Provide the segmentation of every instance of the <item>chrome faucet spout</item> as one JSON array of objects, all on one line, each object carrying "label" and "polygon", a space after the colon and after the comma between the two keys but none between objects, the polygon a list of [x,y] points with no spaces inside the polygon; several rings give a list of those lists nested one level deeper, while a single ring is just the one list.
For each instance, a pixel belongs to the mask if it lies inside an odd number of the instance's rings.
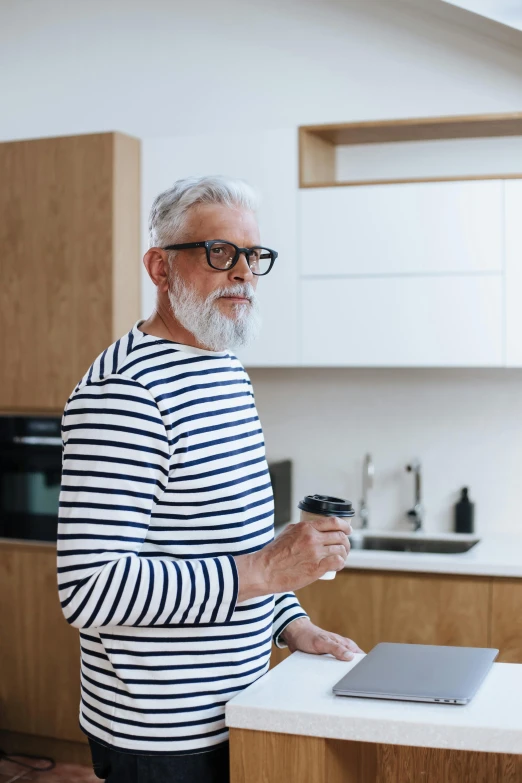
[{"label": "chrome faucet spout", "polygon": [[370,515],[368,504],[368,497],[369,491],[373,486],[373,479],[375,471],[374,464],[371,455],[367,454],[365,457],[363,464],[362,489],[362,498],[360,503],[359,516],[361,528],[368,528]]},{"label": "chrome faucet spout", "polygon": [[408,517],[412,522],[414,531],[421,531],[423,526],[424,517],[425,513],[422,501],[422,484],[421,465],[420,460],[416,459],[406,466],[406,471],[414,474],[414,507],[407,512]]}]

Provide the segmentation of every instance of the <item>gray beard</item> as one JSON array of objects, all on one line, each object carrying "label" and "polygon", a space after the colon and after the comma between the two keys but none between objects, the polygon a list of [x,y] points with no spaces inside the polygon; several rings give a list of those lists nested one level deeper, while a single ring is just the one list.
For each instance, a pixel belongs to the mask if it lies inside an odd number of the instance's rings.
[{"label": "gray beard", "polygon": [[[261,325],[259,308],[253,287],[248,283],[224,287],[213,291],[206,299],[202,299],[192,286],[184,282],[177,273],[172,271],[169,282],[169,300],[173,314],[179,323],[194,336],[197,342],[212,351],[234,350],[245,346],[254,340],[259,333]],[[229,317],[220,312],[215,303],[217,299],[224,295],[249,297],[250,305],[240,304],[234,305],[232,310],[233,316]]]}]

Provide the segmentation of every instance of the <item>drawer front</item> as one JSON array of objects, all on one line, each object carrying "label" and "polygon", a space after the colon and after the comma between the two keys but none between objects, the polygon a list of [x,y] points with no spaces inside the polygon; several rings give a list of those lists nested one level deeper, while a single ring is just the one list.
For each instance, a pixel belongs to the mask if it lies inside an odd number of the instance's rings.
[{"label": "drawer front", "polygon": [[503,313],[503,279],[501,275],[478,276],[418,277],[332,280],[302,280],[302,353],[304,365],[404,367],[501,367],[504,362]]},{"label": "drawer front", "polygon": [[503,181],[428,183],[398,185],[312,189],[300,191],[300,250],[302,274],[319,276],[500,272],[503,268]]}]

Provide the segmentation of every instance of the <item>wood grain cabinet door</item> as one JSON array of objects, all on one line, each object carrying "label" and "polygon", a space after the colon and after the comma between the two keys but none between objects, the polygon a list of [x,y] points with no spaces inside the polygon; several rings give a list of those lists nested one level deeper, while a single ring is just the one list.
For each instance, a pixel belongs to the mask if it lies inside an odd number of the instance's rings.
[{"label": "wood grain cabinet door", "polygon": [[0,364],[2,371],[0,390],[0,411],[59,411],[96,356],[130,328],[139,317],[139,234],[140,228],[139,141],[119,134],[104,133],[66,137],[2,143],[0,149],[0,319]]},{"label": "wood grain cabinet door", "polygon": [[67,624],[61,612],[56,586],[56,551],[54,547],[11,544],[3,543],[0,549],[0,730],[67,740],[87,742],[78,725],[80,690],[80,660],[78,631]]},{"label": "wood grain cabinet door", "polygon": [[498,578],[493,580],[492,595],[491,638],[491,646],[500,650],[498,661],[502,662],[522,663],[522,579],[502,579]]},{"label": "wood grain cabinet door", "polygon": [[318,582],[298,592],[298,597],[313,621],[327,629],[352,638],[367,651],[380,642],[395,642],[452,645],[487,646],[490,579],[442,575],[345,570],[330,582]]}]

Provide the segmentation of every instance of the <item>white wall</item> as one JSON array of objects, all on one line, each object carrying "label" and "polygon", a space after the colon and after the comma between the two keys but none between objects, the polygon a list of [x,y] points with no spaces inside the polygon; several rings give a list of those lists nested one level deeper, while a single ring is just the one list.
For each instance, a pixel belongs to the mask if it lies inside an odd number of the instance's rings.
[{"label": "white wall", "polygon": [[111,130],[119,130],[142,137],[167,136],[249,126],[278,128],[307,123],[373,118],[521,110],[522,78],[520,52],[442,19],[405,6],[400,0],[265,0],[255,3],[242,0],[76,0],[4,0],[0,5],[0,139],[5,139]]},{"label": "white wall", "polygon": [[[522,57],[520,51],[394,0],[268,0],[252,4],[239,0],[93,0],[73,3],[62,0],[5,0],[0,5],[0,140],[120,129],[143,138],[205,133],[236,128],[292,128],[300,124],[390,117],[520,111],[522,91]],[[270,456],[296,458],[296,495],[318,490],[349,495],[357,501],[360,487],[360,461],[368,448],[373,451],[377,467],[377,486],[371,501],[375,524],[393,525],[411,502],[411,477],[402,472],[406,461],[417,455],[424,461],[428,527],[447,527],[455,489],[469,482],[476,500],[479,528],[518,528],[522,499],[522,374],[514,371],[485,372],[256,370],[252,372]]]},{"label": "white wall", "polygon": [[336,177],[338,181],[450,176],[459,177],[471,175],[498,175],[522,172],[522,136],[510,137],[404,142],[397,142],[393,144],[372,144],[339,146],[336,150]]},{"label": "white wall", "polygon": [[316,492],[348,497],[358,505],[361,491],[362,462],[367,450],[372,453],[376,469],[375,486],[370,495],[371,527],[407,526],[403,515],[413,504],[413,477],[405,472],[405,465],[416,456],[422,461],[427,530],[450,530],[452,523],[452,507],[461,486],[469,486],[476,505],[476,528],[480,531],[522,531],[522,370],[458,370],[256,369],[250,371],[270,459],[294,459],[295,503],[303,495]]}]

